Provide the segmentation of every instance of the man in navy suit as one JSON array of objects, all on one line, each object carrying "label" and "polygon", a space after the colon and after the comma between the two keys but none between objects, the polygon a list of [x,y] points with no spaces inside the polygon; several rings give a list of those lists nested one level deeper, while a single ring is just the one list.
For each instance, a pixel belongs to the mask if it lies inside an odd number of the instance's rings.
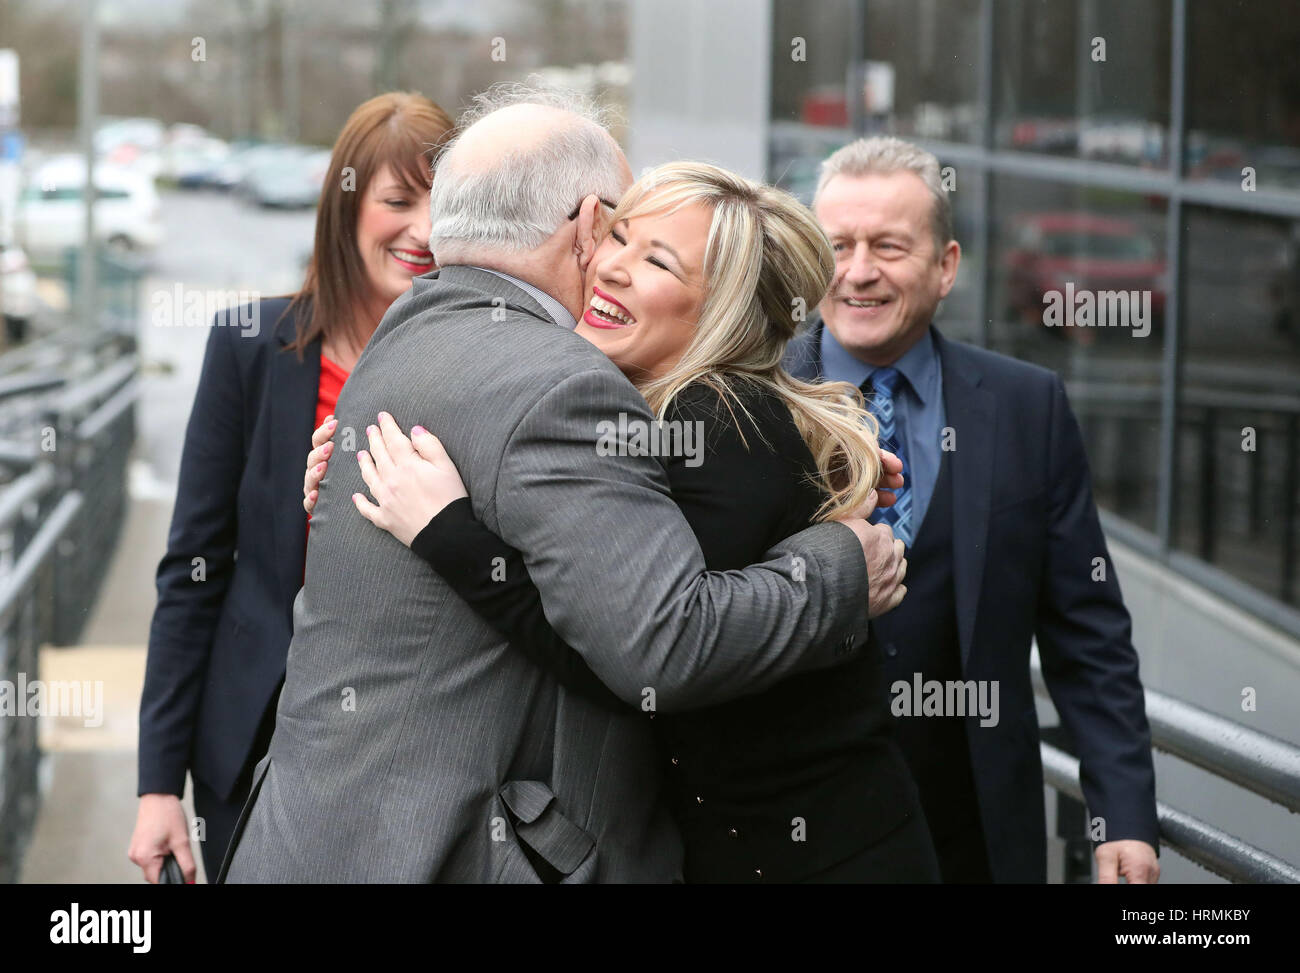
[{"label": "man in navy suit", "polygon": [[1059,377],[1045,369],[942,337],[931,319],[954,284],[962,251],[952,235],[951,210],[934,156],[896,138],[856,140],[824,162],[813,207],[836,252],[836,276],[809,329],[790,346],[786,363],[791,373],[807,380],[845,380],[862,388],[881,425],[881,438],[905,463],[905,486],[894,505],[877,513],[909,548],[909,595],[897,610],[876,620],[873,633],[887,668],[899,741],[915,775],[946,882],[1045,882],[1046,836],[1039,733],[1029,668],[1031,642],[1036,635],[1044,676],[1062,721],[1076,741],[1100,881],[1156,882],[1158,833],[1149,732],[1130,625],[1096,512],[1082,439]]}]

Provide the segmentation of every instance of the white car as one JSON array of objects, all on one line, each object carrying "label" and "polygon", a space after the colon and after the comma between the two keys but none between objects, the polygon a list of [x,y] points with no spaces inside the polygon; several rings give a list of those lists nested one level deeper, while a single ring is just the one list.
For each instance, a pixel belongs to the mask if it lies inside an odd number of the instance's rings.
[{"label": "white car", "polygon": [[0,246],[0,311],[3,315],[5,329],[11,344],[21,341],[36,310],[38,301],[36,278],[22,249],[16,246]]},{"label": "white car", "polygon": [[[80,248],[84,242],[84,209],[85,165],[79,160],[56,160],[35,171],[21,197],[15,220],[15,237],[32,258],[40,262],[63,259],[66,250]],[[96,167],[95,235],[100,242],[119,252],[145,252],[154,250],[162,242],[161,204],[152,181],[135,173],[102,165]]]}]

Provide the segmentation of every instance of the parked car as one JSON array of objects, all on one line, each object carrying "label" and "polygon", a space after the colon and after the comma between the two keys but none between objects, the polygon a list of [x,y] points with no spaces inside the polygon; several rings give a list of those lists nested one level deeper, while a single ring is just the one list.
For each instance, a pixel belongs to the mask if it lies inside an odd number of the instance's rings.
[{"label": "parked car", "polygon": [[203,188],[230,156],[230,149],[224,141],[214,138],[205,138],[200,140],[188,141],[168,146],[164,153],[163,177],[174,181],[178,187],[188,189]]},{"label": "parked car", "polygon": [[98,155],[103,156],[126,144],[133,145],[143,150],[154,151],[161,149],[166,137],[166,125],[155,119],[135,117],[107,119],[102,122],[95,133],[95,150]]},{"label": "parked car", "polygon": [[[1077,212],[1042,212],[1021,215],[1013,225],[1012,242],[1005,255],[1007,315],[1035,325],[1043,323],[1044,297],[1049,291],[1065,292],[1067,283],[1072,285],[1074,291],[1150,291],[1152,325],[1157,328],[1163,320],[1167,292],[1166,265],[1150,238],[1132,220]],[[1074,336],[1076,340],[1091,341],[1093,335],[1066,330],[1057,332],[1058,337]]]},{"label": "parked car", "polygon": [[10,345],[24,340],[31,319],[34,315],[38,304],[35,275],[23,250],[15,245],[0,246],[0,310],[3,314],[5,329]]},{"label": "parked car", "polygon": [[[82,246],[84,242],[84,216],[85,166],[80,159],[57,159],[34,172],[20,199],[15,222],[16,238],[34,260],[40,262],[61,260],[66,250]],[[95,231],[97,239],[111,249],[123,253],[142,253],[154,250],[162,241],[161,202],[151,180],[131,172],[101,165],[96,167]]]},{"label": "parked car", "polygon": [[272,156],[248,172],[241,186],[242,194],[257,205],[268,208],[308,208],[317,204],[330,159],[330,151],[313,151],[304,149],[300,151],[290,150]]},{"label": "parked car", "polygon": [[152,180],[160,176],[163,165],[162,151],[166,140],[166,127],[159,120],[147,118],[121,118],[105,120],[95,133],[95,152],[100,161],[121,169],[129,169]]},{"label": "parked car", "polygon": [[260,166],[275,159],[293,147],[278,143],[270,143],[246,144],[232,144],[229,156],[217,167],[208,180],[208,186],[225,191],[240,191],[249,173]]}]

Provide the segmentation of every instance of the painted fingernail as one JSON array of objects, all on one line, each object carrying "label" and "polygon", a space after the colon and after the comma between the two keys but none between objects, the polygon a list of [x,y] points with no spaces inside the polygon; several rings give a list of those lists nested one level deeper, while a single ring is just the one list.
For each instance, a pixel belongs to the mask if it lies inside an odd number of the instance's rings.
[{"label": "painted fingernail", "polygon": [[368,450],[362,450],[358,451],[357,455],[358,459],[365,458],[369,458]]},{"label": "painted fingernail", "polygon": [[322,451],[324,455],[328,456],[332,452],[333,446],[332,442],[327,442],[323,447]]},{"label": "painted fingernail", "polygon": [[378,418],[381,420],[385,418],[391,419],[391,415],[386,412],[381,411],[378,415]]},{"label": "painted fingernail", "polygon": [[372,425],[367,426],[367,433],[372,435],[379,433],[378,427],[372,424]]},{"label": "painted fingernail", "polygon": [[327,428],[332,429],[337,425],[337,420],[332,418],[325,423]]},{"label": "painted fingernail", "polygon": [[419,435],[423,435],[426,431],[422,426],[417,425],[413,426],[411,431],[413,436]]},{"label": "painted fingernail", "polygon": [[321,462],[315,467],[315,471],[319,472],[323,471],[326,467],[327,463]]}]

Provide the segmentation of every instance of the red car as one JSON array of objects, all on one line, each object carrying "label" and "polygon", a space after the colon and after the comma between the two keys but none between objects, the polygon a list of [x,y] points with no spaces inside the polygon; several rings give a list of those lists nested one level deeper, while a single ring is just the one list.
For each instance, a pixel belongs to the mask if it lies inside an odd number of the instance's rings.
[{"label": "red car", "polygon": [[[1163,319],[1167,291],[1166,264],[1152,242],[1137,224],[1127,219],[1076,212],[1045,212],[1020,215],[1014,222],[1010,246],[1004,257],[1008,317],[1043,326],[1046,293],[1054,291],[1064,294],[1069,283],[1075,295],[1082,291],[1150,291],[1151,327],[1157,327]],[[1097,328],[1052,329],[1061,337],[1071,337],[1089,344]]]}]

